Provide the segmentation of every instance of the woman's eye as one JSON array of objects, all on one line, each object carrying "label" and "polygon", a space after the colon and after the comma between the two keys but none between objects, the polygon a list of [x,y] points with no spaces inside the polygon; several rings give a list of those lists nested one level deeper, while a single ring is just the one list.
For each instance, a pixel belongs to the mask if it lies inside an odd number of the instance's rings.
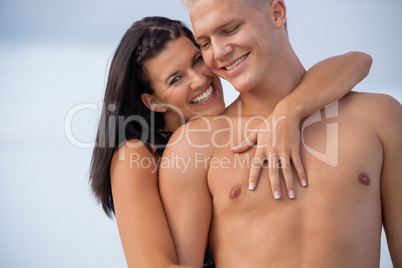
[{"label": "woman's eye", "polygon": [[176,76],[171,82],[170,85],[172,85],[178,82],[181,78],[180,76]]}]

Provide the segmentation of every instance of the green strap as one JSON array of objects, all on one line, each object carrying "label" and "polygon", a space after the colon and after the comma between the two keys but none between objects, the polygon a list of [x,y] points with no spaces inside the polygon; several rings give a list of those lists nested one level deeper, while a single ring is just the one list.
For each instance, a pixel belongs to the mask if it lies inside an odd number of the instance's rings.
[{"label": "green strap", "polygon": [[164,133],[162,133],[165,139],[168,139],[165,128],[163,126],[162,132]]}]

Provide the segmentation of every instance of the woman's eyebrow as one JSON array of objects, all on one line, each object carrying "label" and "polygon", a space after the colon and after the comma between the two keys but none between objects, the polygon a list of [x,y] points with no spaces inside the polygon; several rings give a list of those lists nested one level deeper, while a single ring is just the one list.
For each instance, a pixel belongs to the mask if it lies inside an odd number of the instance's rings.
[{"label": "woman's eyebrow", "polygon": [[194,55],[191,60],[191,63],[193,63],[196,58],[197,58],[200,53],[200,51],[197,51]]},{"label": "woman's eyebrow", "polygon": [[[177,76],[177,75],[181,72],[177,70],[177,71],[174,72],[167,77],[165,81],[165,84],[168,84],[170,79],[173,77]],[[198,50],[193,56],[191,59],[191,63],[194,62],[194,61],[200,53]]]},{"label": "woman's eyebrow", "polygon": [[169,80],[173,77],[177,76],[180,72],[181,71],[176,71],[174,72],[166,78],[165,83],[165,84],[169,84]]}]

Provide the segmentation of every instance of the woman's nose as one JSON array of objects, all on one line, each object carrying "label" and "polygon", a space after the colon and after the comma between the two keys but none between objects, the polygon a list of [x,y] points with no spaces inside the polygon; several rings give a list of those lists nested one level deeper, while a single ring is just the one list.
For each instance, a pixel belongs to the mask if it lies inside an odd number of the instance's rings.
[{"label": "woman's nose", "polygon": [[194,70],[191,70],[190,73],[190,85],[191,89],[195,90],[198,89],[203,88],[206,86],[207,80],[206,76],[201,73]]}]

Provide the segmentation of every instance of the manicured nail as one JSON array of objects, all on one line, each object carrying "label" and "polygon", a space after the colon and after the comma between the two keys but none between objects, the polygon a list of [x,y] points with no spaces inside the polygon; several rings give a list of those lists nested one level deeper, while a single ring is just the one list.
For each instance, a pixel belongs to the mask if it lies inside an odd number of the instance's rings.
[{"label": "manicured nail", "polygon": [[305,179],[302,179],[302,186],[305,186],[303,187],[307,186],[307,183]]},{"label": "manicured nail", "polygon": [[241,147],[239,146],[234,146],[236,147],[232,147],[231,150],[235,150]]},{"label": "manicured nail", "polygon": [[293,199],[295,196],[294,192],[295,191],[291,190],[289,192],[289,198]]},{"label": "manicured nail", "polygon": [[255,183],[250,182],[249,185],[249,190],[254,190],[255,186]]},{"label": "manicured nail", "polygon": [[275,199],[279,199],[280,197],[280,192],[279,191],[275,191],[274,193],[274,197]]}]

